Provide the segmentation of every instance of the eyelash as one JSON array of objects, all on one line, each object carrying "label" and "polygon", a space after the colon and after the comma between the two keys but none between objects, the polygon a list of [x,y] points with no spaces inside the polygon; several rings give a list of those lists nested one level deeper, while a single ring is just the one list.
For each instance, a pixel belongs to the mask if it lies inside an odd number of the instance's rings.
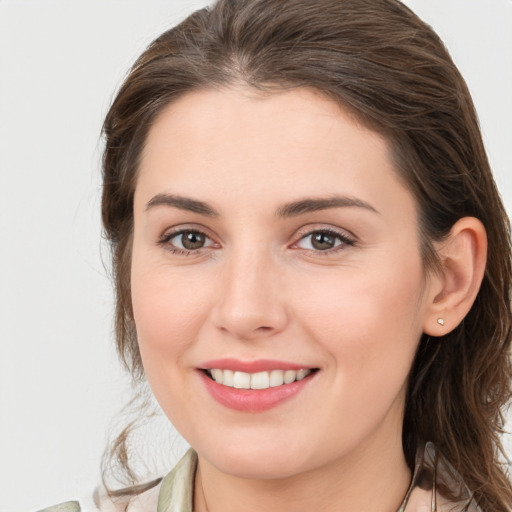
[{"label": "eyelash", "polygon": [[336,245],[332,248],[324,250],[302,249],[302,250],[310,252],[311,251],[318,255],[327,256],[342,250],[348,246],[351,247],[356,245],[355,239],[349,236],[345,233],[340,232],[335,230],[326,228],[322,228],[309,231],[300,236],[299,240],[292,245],[292,247],[298,245],[302,241],[316,234],[320,234],[327,235],[331,236],[341,242],[340,244]]},{"label": "eyelash", "polygon": [[[347,246],[356,246],[356,241],[344,233],[331,229],[324,228],[309,231],[300,236],[298,240],[293,243],[291,247],[297,246],[302,241],[316,234],[329,235],[342,242],[330,249],[323,250],[303,249],[302,250],[320,255],[329,255],[340,250]],[[187,256],[200,253],[204,249],[206,249],[211,246],[202,247],[195,249],[182,249],[170,244],[170,240],[186,233],[191,233],[200,235],[211,241],[211,239],[205,232],[198,229],[181,229],[165,234],[159,239],[158,244],[173,254],[183,256]]]}]

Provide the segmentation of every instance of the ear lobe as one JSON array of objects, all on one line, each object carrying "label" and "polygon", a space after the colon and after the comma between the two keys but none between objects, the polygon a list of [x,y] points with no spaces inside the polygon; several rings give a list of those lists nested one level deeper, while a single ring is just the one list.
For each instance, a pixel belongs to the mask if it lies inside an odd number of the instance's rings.
[{"label": "ear lobe", "polygon": [[440,271],[431,275],[430,295],[425,316],[423,329],[425,333],[431,336],[442,336],[456,328],[468,313],[478,293],[484,275],[487,258],[487,238],[485,229],[481,221],[473,217],[464,217],[454,224],[447,238],[438,244],[436,248],[441,265]]}]

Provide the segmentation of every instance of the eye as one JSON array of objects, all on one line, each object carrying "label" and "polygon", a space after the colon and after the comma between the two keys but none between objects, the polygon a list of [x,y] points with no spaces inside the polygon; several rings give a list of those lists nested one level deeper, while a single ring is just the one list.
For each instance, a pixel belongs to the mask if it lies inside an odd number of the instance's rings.
[{"label": "eye", "polygon": [[161,244],[167,246],[171,252],[188,254],[187,253],[215,245],[214,242],[202,231],[188,229],[190,230],[182,230],[169,233],[165,235],[159,242]]},{"label": "eye", "polygon": [[325,252],[345,245],[354,245],[354,241],[342,234],[331,230],[318,230],[309,233],[301,238],[296,244],[299,248],[316,251],[321,251]]}]

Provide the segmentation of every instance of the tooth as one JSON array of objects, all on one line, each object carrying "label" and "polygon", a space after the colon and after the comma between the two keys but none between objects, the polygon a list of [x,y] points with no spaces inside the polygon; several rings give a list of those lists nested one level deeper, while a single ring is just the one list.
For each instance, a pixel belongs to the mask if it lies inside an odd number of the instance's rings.
[{"label": "tooth", "polygon": [[284,374],[284,382],[285,384],[289,384],[295,381],[296,380],[297,372],[293,370],[286,370]]},{"label": "tooth", "polygon": [[269,386],[269,373],[265,371],[261,372],[255,373],[251,375],[251,383],[250,388],[253,389],[267,389]]},{"label": "tooth", "polygon": [[297,374],[296,380],[301,380],[307,376],[310,372],[310,370],[306,369],[302,369],[298,371]]},{"label": "tooth", "polygon": [[212,376],[213,379],[218,383],[222,384],[223,382],[223,374],[222,370],[218,369],[212,369],[210,372]]},{"label": "tooth", "polygon": [[311,369],[301,369],[297,371],[291,370],[278,370],[259,372],[252,374],[238,371],[217,369],[209,369],[209,373],[213,380],[220,384],[238,389],[266,389],[270,387],[276,387],[285,384],[289,384],[295,381],[299,381],[303,379],[311,373]]},{"label": "tooth", "polygon": [[239,389],[250,389],[250,382],[251,378],[250,374],[244,372],[240,372],[236,371],[234,374],[233,381],[233,387]]},{"label": "tooth", "polygon": [[284,382],[284,372],[281,370],[274,370],[270,372],[270,376],[269,383],[270,387],[276,387],[282,385]]},{"label": "tooth", "polygon": [[230,370],[223,370],[223,384],[227,386],[234,387],[234,383],[233,381],[234,375],[234,371]]}]

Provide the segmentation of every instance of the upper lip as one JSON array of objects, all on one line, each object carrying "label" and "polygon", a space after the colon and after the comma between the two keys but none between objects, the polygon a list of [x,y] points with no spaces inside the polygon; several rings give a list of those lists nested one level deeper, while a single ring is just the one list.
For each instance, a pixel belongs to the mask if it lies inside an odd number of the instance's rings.
[{"label": "upper lip", "polygon": [[264,371],[281,370],[289,370],[312,369],[316,367],[308,365],[300,364],[284,361],[265,359],[261,359],[250,361],[244,361],[232,358],[224,358],[220,359],[210,360],[201,364],[199,368],[203,370],[215,369],[239,371],[249,373],[255,373]]}]

